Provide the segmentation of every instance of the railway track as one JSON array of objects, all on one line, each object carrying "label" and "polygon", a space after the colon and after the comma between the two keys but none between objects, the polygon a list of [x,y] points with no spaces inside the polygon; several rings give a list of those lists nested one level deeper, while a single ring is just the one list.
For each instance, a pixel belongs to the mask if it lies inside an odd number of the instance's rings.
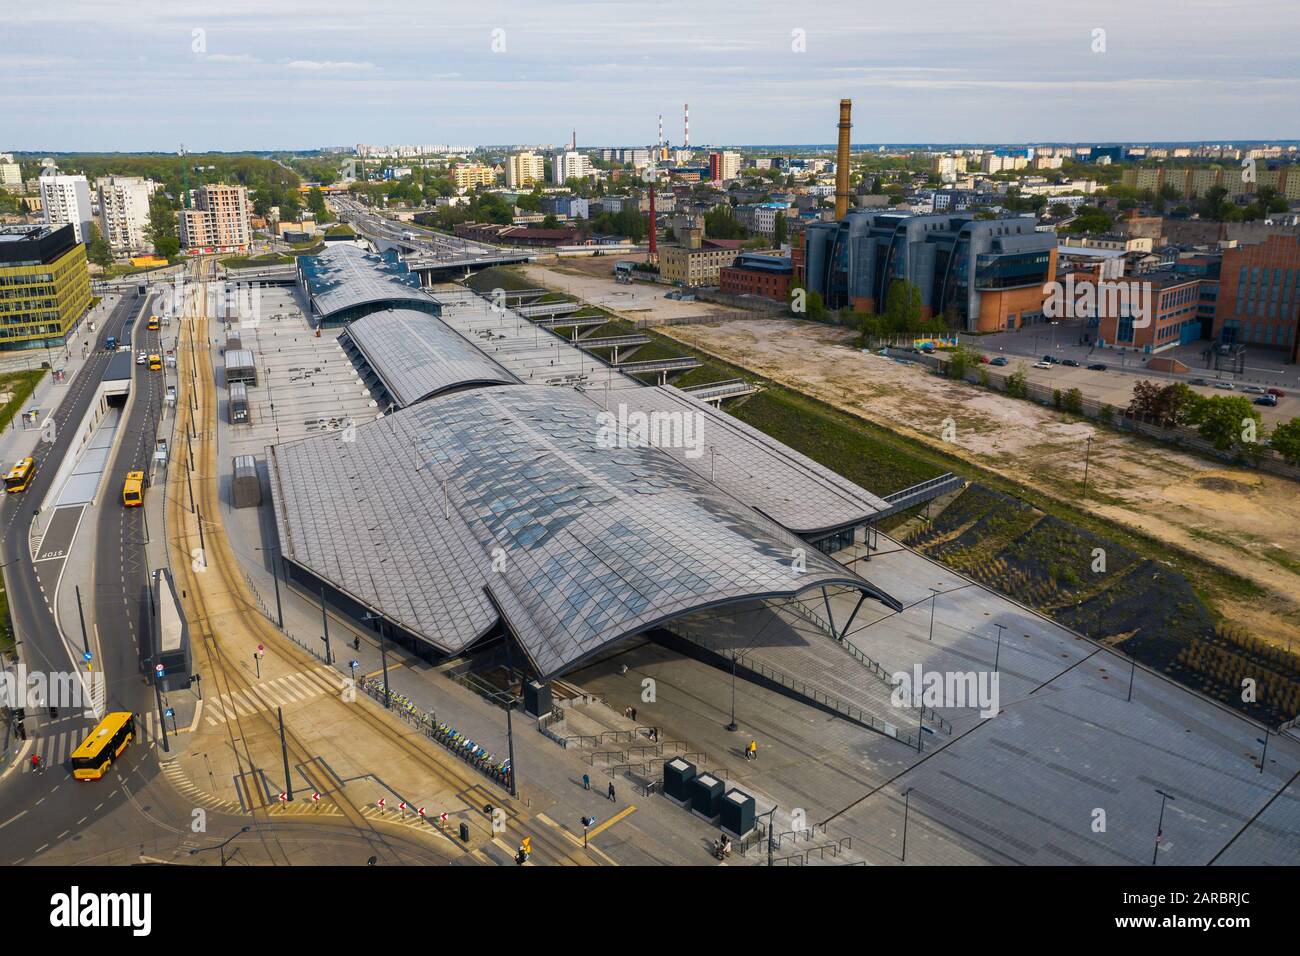
[{"label": "railway track", "polygon": [[[309,668],[320,662],[293,642],[284,639],[255,605],[220,522],[204,519],[202,533],[183,502],[185,476],[176,468],[170,476],[168,540],[172,547],[172,565],[191,606],[188,616],[193,631],[198,633],[209,678],[223,695],[238,692],[267,705],[248,718],[236,715],[222,726],[243,777],[251,781],[258,764],[249,742],[250,732],[279,736],[279,727],[257,686],[229,659],[212,627],[210,594],[225,592],[247,633],[260,643],[275,647],[280,658],[294,667]],[[565,865],[591,865],[598,862],[522,809],[517,801],[490,788],[484,780],[462,772],[455,763],[441,760],[415,739],[407,725],[385,713],[361,694],[353,704],[336,697],[321,698],[315,706],[346,708],[346,716],[395,747],[459,798],[487,840],[495,837],[512,847],[525,835],[531,836],[538,862]],[[185,401],[196,434],[193,485],[199,513],[219,516],[215,377],[207,357],[207,318],[201,305],[207,301],[205,276],[200,276],[198,294],[180,325],[190,348],[178,347],[179,406]],[[284,743],[299,773],[340,813],[349,826],[365,836],[380,857],[390,846],[389,824],[371,819],[338,787],[332,785],[286,717]],[[474,852],[458,840],[430,824],[429,837],[456,856]],[[255,800],[260,790],[251,784],[246,787],[251,815],[273,820],[277,806]],[[479,808],[489,803],[505,812],[504,831],[494,833]],[[202,539],[205,570],[196,570],[191,551]],[[220,591],[198,577],[215,572],[220,580]],[[198,409],[186,402],[192,390]]]}]

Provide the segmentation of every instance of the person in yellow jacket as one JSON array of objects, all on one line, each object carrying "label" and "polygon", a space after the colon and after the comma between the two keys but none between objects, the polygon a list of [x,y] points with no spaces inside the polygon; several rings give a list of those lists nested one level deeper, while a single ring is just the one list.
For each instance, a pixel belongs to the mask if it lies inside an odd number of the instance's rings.
[{"label": "person in yellow jacket", "polygon": [[746,760],[756,760],[758,746],[757,748],[756,740],[751,739],[751,740],[746,749]]}]

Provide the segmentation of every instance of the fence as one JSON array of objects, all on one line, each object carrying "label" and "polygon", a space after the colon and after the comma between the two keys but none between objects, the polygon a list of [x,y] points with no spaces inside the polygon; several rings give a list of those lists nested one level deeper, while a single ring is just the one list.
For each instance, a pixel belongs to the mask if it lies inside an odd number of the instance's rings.
[{"label": "fence", "polygon": [[[1114,427],[1195,451],[1205,456],[1240,465],[1251,467],[1285,478],[1300,480],[1300,466],[1292,466],[1271,449],[1259,444],[1252,455],[1246,456],[1235,450],[1219,450],[1194,429],[1179,426],[1167,427],[1152,419],[1129,414],[1126,409],[1080,397],[1071,408],[1064,407],[1069,389],[1025,381],[1025,398],[1038,404],[1063,410],[1101,421]],[[968,383],[981,384],[981,371],[986,375],[987,387],[1005,393],[1007,381],[1015,370],[1007,366],[995,371],[989,365],[979,364],[967,370],[962,378]],[[942,374],[946,362],[940,356],[921,353],[908,355],[908,359]]]}]

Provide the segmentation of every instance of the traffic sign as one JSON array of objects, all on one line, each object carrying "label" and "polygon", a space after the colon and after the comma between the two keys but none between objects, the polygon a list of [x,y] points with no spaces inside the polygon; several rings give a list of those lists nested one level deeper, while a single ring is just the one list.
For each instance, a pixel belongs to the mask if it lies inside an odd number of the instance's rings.
[{"label": "traffic sign", "polygon": [[93,656],[90,651],[85,651],[83,654],[83,660],[87,662],[91,661]]},{"label": "traffic sign", "polygon": [[382,810],[386,807],[386,798],[380,798],[377,802],[377,807]]},{"label": "traffic sign", "polygon": [[154,666],[154,671],[157,676],[163,676],[165,672],[164,666],[160,663]]},{"label": "traffic sign", "polygon": [[313,792],[312,796],[311,798],[313,802],[318,802],[322,795],[318,792]]},{"label": "traffic sign", "polygon": [[280,802],[285,802],[288,800],[288,796],[286,792],[281,792],[278,798]]},{"label": "traffic sign", "polygon": [[418,815],[422,818],[426,817],[425,816],[425,807],[420,807],[417,811]]},{"label": "traffic sign", "polygon": [[165,717],[174,717],[175,715],[174,708],[169,707],[165,709],[164,714]]}]

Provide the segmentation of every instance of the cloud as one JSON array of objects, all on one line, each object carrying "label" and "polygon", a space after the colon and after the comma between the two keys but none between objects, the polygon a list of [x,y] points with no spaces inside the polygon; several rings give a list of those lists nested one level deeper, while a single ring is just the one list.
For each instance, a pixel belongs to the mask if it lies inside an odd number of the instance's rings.
[{"label": "cloud", "polygon": [[296,70],[341,72],[346,71],[367,71],[377,69],[376,65],[368,62],[346,61],[291,60],[286,64],[287,68]]},{"label": "cloud", "polygon": [[249,64],[262,62],[259,58],[250,54],[226,54],[217,53],[213,54],[197,54],[204,59],[211,62],[226,63]]}]

